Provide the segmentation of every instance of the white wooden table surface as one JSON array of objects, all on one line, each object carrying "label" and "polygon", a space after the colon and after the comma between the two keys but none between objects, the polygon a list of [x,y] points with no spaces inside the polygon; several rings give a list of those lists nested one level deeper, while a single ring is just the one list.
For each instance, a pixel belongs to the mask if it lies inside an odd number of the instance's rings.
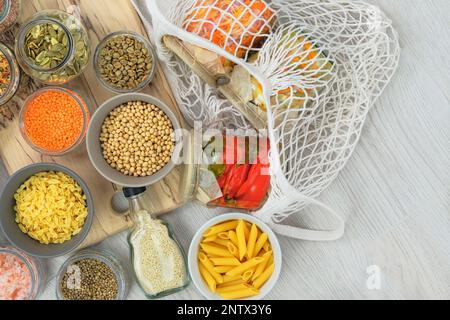
[{"label": "white wooden table surface", "polygon": [[[450,58],[450,0],[370,0],[382,8],[394,22],[400,36],[402,55],[399,69],[393,80],[368,117],[360,143],[350,161],[337,180],[323,193],[321,200],[345,214],[348,218],[345,236],[340,241],[329,243],[314,243],[279,237],[284,257],[282,274],[277,285],[267,298],[274,299],[450,299]],[[194,203],[165,216],[174,227],[185,250],[198,226],[217,214]],[[125,233],[102,242],[100,247],[111,250],[128,262],[129,256]],[[53,277],[65,257],[48,261],[50,280],[42,298],[55,299]],[[187,290],[166,299],[191,299],[202,298],[192,284]],[[145,298],[134,282],[128,299],[140,299]],[[0,187],[6,176],[4,168],[0,168]],[[316,213],[311,207],[304,215]],[[378,274],[380,280],[379,287],[375,281]]]}]

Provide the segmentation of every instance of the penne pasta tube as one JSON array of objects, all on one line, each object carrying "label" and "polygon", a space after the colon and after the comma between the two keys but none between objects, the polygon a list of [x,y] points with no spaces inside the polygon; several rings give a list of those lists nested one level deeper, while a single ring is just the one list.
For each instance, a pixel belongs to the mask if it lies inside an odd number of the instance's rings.
[{"label": "penne pasta tube", "polygon": [[271,248],[270,243],[267,241],[268,242],[264,243],[263,248],[266,252],[270,250]]},{"label": "penne pasta tube", "polygon": [[225,283],[234,281],[238,280],[242,280],[242,279],[240,274],[233,276],[229,276],[225,274],[223,277],[224,283],[225,285]]},{"label": "penne pasta tube", "polygon": [[219,273],[225,273],[233,268],[235,266],[229,266],[224,265],[220,266],[216,266],[214,267],[214,271],[218,272]]},{"label": "penne pasta tube", "polygon": [[228,249],[222,246],[217,245],[213,244],[209,244],[201,243],[200,245],[203,250],[204,251],[208,254],[214,255],[222,257],[233,257],[233,256],[228,250]]},{"label": "penne pasta tube", "polygon": [[229,232],[228,230],[228,236],[230,240],[234,245],[238,247],[238,239],[235,231],[234,230],[230,230]]},{"label": "penne pasta tube", "polygon": [[227,245],[227,247],[230,253],[234,256],[238,258],[239,258],[239,250],[233,243],[229,242]]},{"label": "penne pasta tube", "polygon": [[220,239],[222,238],[218,238],[214,240],[213,243],[214,243],[221,246],[227,247],[227,246],[230,241],[231,240]]},{"label": "penne pasta tube", "polygon": [[214,265],[204,253],[199,253],[198,257],[200,262],[206,269],[211,275],[218,284],[223,283],[223,276],[215,271],[214,270]]},{"label": "penne pasta tube", "polygon": [[262,257],[263,257],[264,261],[258,265],[257,266],[253,275],[252,276],[252,280],[254,280],[261,275],[266,268],[269,263],[270,265],[270,260],[272,257],[272,251],[271,251],[264,253]]},{"label": "penne pasta tube", "polygon": [[267,267],[261,275],[253,281],[253,286],[257,289],[259,289],[270,277],[274,271],[274,265],[273,263]]},{"label": "penne pasta tube", "polygon": [[225,282],[218,286],[219,287],[223,288],[224,287],[240,284],[248,284],[247,282],[242,279],[239,278],[239,279],[227,282]]},{"label": "penne pasta tube", "polygon": [[245,237],[245,241],[247,242],[249,238],[249,233],[250,233],[249,229],[250,230],[247,224],[247,223],[244,222],[243,225]]},{"label": "penne pasta tube", "polygon": [[236,275],[241,274],[245,271],[252,268],[260,263],[262,263],[264,259],[261,257],[255,257],[245,262],[231,270],[226,273],[226,275],[232,276]]},{"label": "penne pasta tube", "polygon": [[208,237],[207,237],[202,240],[203,243],[212,242],[217,239],[217,235],[213,235]]},{"label": "penne pasta tube", "polygon": [[[258,238],[255,245],[253,256],[257,256],[263,247],[267,242],[268,238],[268,235],[265,233],[261,233],[261,234]],[[267,249],[266,251],[268,251]]]},{"label": "penne pasta tube", "polygon": [[241,264],[239,260],[234,257],[229,257],[225,258],[221,257],[216,257],[218,258],[210,258],[210,259],[216,267],[217,266],[238,266]]},{"label": "penne pasta tube", "polygon": [[238,221],[234,220],[232,221],[228,221],[211,227],[205,232],[204,237],[208,237],[213,235],[216,234],[236,228],[238,224]]},{"label": "penne pasta tube", "polygon": [[249,259],[253,258],[254,254],[255,245],[257,240],[257,227],[254,223],[251,228],[247,245],[247,252],[246,254],[248,259]]},{"label": "penne pasta tube", "polygon": [[229,300],[236,299],[240,299],[249,297],[254,296],[259,294],[259,290],[249,285],[245,285],[245,288],[234,291],[229,291],[220,293],[221,296],[225,299]]},{"label": "penne pasta tube", "polygon": [[239,220],[239,222],[237,226],[236,231],[238,242],[239,255],[239,259],[242,260],[243,259],[245,255],[247,250],[246,246],[245,229],[244,231],[245,225],[245,224],[243,220]]},{"label": "penne pasta tube", "polygon": [[216,283],[213,277],[212,276],[206,269],[202,264],[199,264],[199,271],[207,285],[212,292],[216,292]]},{"label": "penne pasta tube", "polygon": [[240,284],[236,284],[228,286],[218,287],[216,290],[216,292],[220,294],[221,293],[235,291],[239,290],[246,289],[246,284],[242,283]]},{"label": "penne pasta tube", "polygon": [[229,237],[228,232],[221,232],[217,234],[217,238],[225,240],[229,240]]}]

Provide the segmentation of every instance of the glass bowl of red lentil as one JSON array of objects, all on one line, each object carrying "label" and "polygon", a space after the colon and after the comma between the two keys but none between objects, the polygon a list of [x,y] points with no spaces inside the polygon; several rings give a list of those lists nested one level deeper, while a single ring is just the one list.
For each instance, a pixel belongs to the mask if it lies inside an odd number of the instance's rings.
[{"label": "glass bowl of red lentil", "polygon": [[[104,88],[114,93],[128,93],[141,91],[149,85],[155,76],[156,68],[156,54],[151,43],[141,35],[137,33],[129,31],[119,31],[107,35],[98,45],[94,54],[94,67],[97,78]],[[128,52],[114,52],[110,57],[105,60],[102,53],[111,41],[125,38],[135,41],[135,45],[139,45],[139,50],[146,50],[145,54],[151,61],[151,66],[146,67],[145,60],[142,56],[136,59],[140,59],[143,61],[138,60],[133,66],[133,58],[127,56]],[[116,79],[120,84],[120,79],[114,77],[116,72],[126,72],[120,70],[122,61],[132,64],[124,67],[129,68],[127,72],[136,67],[136,70],[130,72],[142,72],[142,80],[135,83],[131,86],[127,86],[125,82],[121,85],[111,83],[108,79]],[[111,70],[110,71],[114,73],[113,77],[106,76],[108,69],[108,65],[102,65],[102,60],[111,62]],[[123,50],[124,45],[119,45],[119,50]],[[139,68],[139,64],[143,64],[140,70]],[[131,77],[127,73],[124,77]],[[112,55],[117,54],[117,59]]]},{"label": "glass bowl of red lentil", "polygon": [[46,281],[44,265],[40,259],[28,255],[22,251],[9,245],[0,245],[0,300],[35,300],[42,293]]},{"label": "glass bowl of red lentil", "polygon": [[18,89],[20,84],[21,74],[17,61],[13,52],[9,47],[1,43],[0,44],[0,106],[6,104],[16,93]]},{"label": "glass bowl of red lentil", "polygon": [[45,87],[35,92],[27,98],[21,111],[19,117],[19,126],[23,137],[28,144],[36,151],[44,155],[53,156],[60,156],[65,155],[74,150],[84,142],[86,135],[90,119],[90,111],[84,99],[77,93],[66,88],[56,87]]},{"label": "glass bowl of red lentil", "polygon": [[0,0],[0,34],[6,31],[14,25],[20,17],[21,15],[22,0]]},{"label": "glass bowl of red lentil", "polygon": [[103,251],[95,249],[85,249],[69,257],[60,268],[56,277],[56,296],[58,300],[125,300],[128,294],[129,288],[129,277],[126,269],[121,262],[118,257],[107,251]]}]

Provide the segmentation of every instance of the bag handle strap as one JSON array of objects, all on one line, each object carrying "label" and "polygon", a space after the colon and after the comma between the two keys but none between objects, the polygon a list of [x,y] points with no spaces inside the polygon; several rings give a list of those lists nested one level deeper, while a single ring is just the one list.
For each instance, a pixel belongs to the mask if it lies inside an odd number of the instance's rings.
[{"label": "bag handle strap", "polygon": [[[331,216],[337,221],[337,225],[334,229],[326,230],[316,230],[297,227],[282,224],[274,222],[272,218],[269,218],[270,221],[265,221],[272,229],[276,233],[280,235],[285,236],[292,238],[310,241],[334,241],[339,239],[343,236],[345,229],[345,220],[334,210],[328,206],[319,201],[309,198],[308,197],[308,202],[321,208]],[[296,213],[300,215],[300,212]]]}]

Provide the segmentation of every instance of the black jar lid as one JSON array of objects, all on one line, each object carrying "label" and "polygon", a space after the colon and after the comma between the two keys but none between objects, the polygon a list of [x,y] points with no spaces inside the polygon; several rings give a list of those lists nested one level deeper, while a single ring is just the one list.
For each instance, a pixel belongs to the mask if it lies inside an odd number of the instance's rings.
[{"label": "black jar lid", "polygon": [[145,187],[134,188],[124,187],[122,191],[123,191],[123,193],[126,198],[130,198],[136,196],[137,196],[143,193],[148,189]]}]

